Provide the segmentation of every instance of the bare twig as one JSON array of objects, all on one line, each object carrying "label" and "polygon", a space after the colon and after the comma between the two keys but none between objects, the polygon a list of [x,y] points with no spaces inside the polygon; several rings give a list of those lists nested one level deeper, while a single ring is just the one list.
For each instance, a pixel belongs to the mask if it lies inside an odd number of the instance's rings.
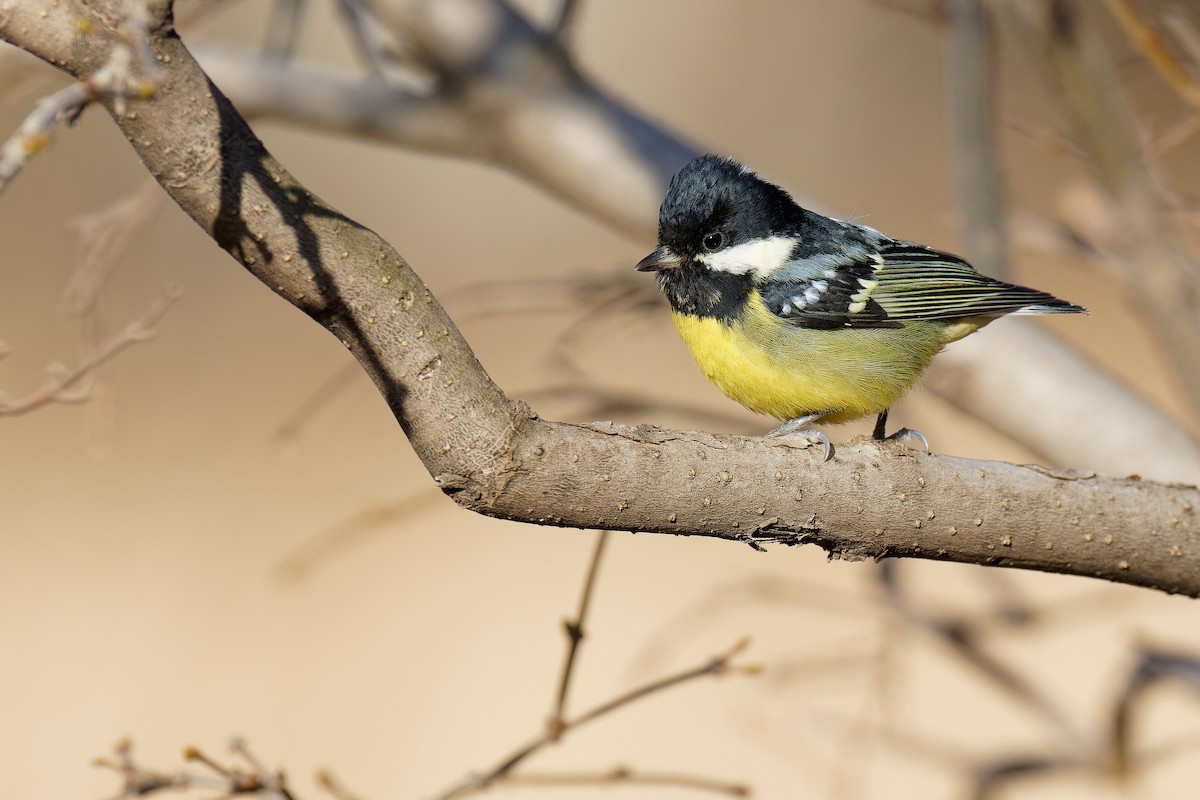
[{"label": "bare twig", "polygon": [[1200,113],[1200,84],[1186,66],[1178,59],[1152,25],[1147,21],[1134,0],[1105,0],[1108,8],[1136,46],[1159,74],[1194,112]]},{"label": "bare twig", "polygon": [[[121,35],[113,46],[107,61],[89,76],[45,98],[39,102],[13,135],[0,148],[0,193],[4,190],[30,159],[48,145],[58,122],[65,118],[73,119],[90,103],[102,100],[114,101],[116,110],[122,114],[125,99],[152,97],[166,75],[150,52],[148,32],[149,18],[144,4],[138,0],[124,0],[125,13]],[[141,77],[134,76],[133,67],[135,59],[141,62]]]},{"label": "bare twig", "polygon": [[598,533],[581,594],[578,610],[574,619],[565,619],[563,625],[567,640],[567,646],[553,713],[550,722],[552,728],[561,732],[565,719],[567,702],[573,670],[581,643],[585,636],[585,625],[599,567],[610,532],[604,531]]},{"label": "bare twig", "polygon": [[555,730],[547,730],[507,756],[490,769],[480,774],[470,776],[438,796],[438,800],[449,800],[488,788],[511,773],[514,769],[529,758],[560,739],[568,733],[637,701],[674,687],[688,683],[704,677],[725,675],[735,671],[750,674],[757,673],[757,667],[734,665],[731,661],[748,646],[748,640],[742,640],[733,647],[698,666],[649,683],[613,698],[573,718],[566,720]]},{"label": "bare twig", "polygon": [[42,387],[22,397],[9,398],[0,393],[0,417],[22,414],[49,403],[77,403],[86,400],[89,395],[88,389],[72,393],[67,392],[96,369],[130,346],[147,341],[157,333],[157,323],[182,293],[177,287],[168,287],[141,316],[127,325],[124,331],[111,339],[85,358],[75,369],[71,370],[56,364],[47,367],[47,378]]},{"label": "bare twig", "polygon": [[281,560],[275,570],[277,576],[284,581],[298,581],[304,579],[312,571],[335,555],[362,541],[367,537],[377,535],[387,527],[411,516],[421,514],[436,504],[445,501],[440,494],[432,490],[394,502],[360,509],[301,544],[296,550]]},{"label": "bare twig", "polygon": [[564,48],[568,47],[573,34],[579,11],[583,0],[560,0],[555,19],[550,28],[551,34],[559,45]]},{"label": "bare twig", "polygon": [[68,313],[77,318],[94,313],[101,291],[137,233],[152,217],[166,198],[156,180],[147,179],[128,195],[98,210],[78,217],[70,224],[78,237],[76,248],[77,261],[63,297]]},{"label": "bare twig", "polygon": [[272,440],[281,443],[286,443],[297,439],[301,433],[319,413],[330,405],[332,401],[341,395],[359,370],[359,366],[354,361],[344,365],[331,374],[299,402],[292,412],[285,417],[272,434]]},{"label": "bare twig", "polygon": [[356,50],[371,76],[377,80],[384,80],[394,76],[405,79],[405,83],[421,86],[427,91],[431,88],[428,76],[423,76],[421,80],[417,80],[417,74],[412,69],[412,64],[401,64],[397,57],[401,51],[400,43],[379,21],[364,0],[337,0],[337,7]]},{"label": "bare twig", "polygon": [[593,773],[583,772],[526,772],[512,775],[506,779],[506,784],[512,786],[563,788],[567,787],[641,786],[690,789],[735,797],[748,797],[752,793],[747,785],[681,774],[639,770],[624,766],[620,766],[606,772]]},{"label": "bare twig", "polygon": [[1200,658],[1193,653],[1154,647],[1144,647],[1139,654],[1139,658],[1113,708],[1109,745],[1109,754],[1113,768],[1122,773],[1134,770],[1132,743],[1136,711],[1143,705],[1149,690],[1170,681],[1189,687],[1194,693],[1200,693]]},{"label": "bare twig", "polygon": [[[1130,295],[1141,306],[1162,347],[1173,362],[1193,407],[1200,407],[1200,272],[1186,251],[1160,199],[1160,193],[1144,164],[1142,143],[1131,106],[1120,85],[1108,46],[1096,26],[1094,6],[1065,0],[1031,5],[1023,15],[1011,4],[1001,5],[1024,30],[1023,39],[1040,57],[1050,83],[1057,89],[1079,145],[1084,149],[1119,212],[1129,243],[1126,280]],[[1119,11],[1128,6],[1111,6]]]},{"label": "bare twig", "polygon": [[1200,67],[1200,32],[1186,10],[1176,6],[1168,6],[1162,10],[1161,16],[1162,22],[1173,35],[1186,54],[1192,68]]},{"label": "bare twig", "polygon": [[942,641],[965,664],[987,679],[991,685],[1004,692],[1020,705],[1051,725],[1068,748],[1078,751],[1082,747],[1083,737],[1066,713],[1054,702],[1052,697],[1018,671],[1008,666],[985,649],[981,640],[978,619],[965,618],[956,614],[931,615],[922,611],[910,602],[898,579],[902,565],[893,562],[877,572],[892,607],[909,624],[932,634]]},{"label": "bare twig", "polygon": [[185,789],[195,784],[195,778],[182,772],[166,773],[146,769],[137,765],[132,754],[132,741],[124,738],[114,746],[114,758],[98,757],[93,760],[92,765],[117,772],[122,777],[122,786],[119,792],[113,799],[147,796],[161,790],[170,789]]},{"label": "bare twig", "polygon": [[267,28],[267,38],[262,49],[265,56],[281,60],[287,60],[293,57],[300,35],[302,23],[308,0],[274,0],[271,15]]},{"label": "bare twig", "polygon": [[327,792],[336,800],[362,800],[359,796],[350,791],[330,770],[320,770],[316,776],[316,782],[318,786]]},{"label": "bare twig", "polygon": [[223,783],[229,797],[262,793],[272,793],[285,800],[295,800],[295,796],[289,786],[286,775],[282,770],[267,770],[249,750],[242,739],[235,738],[230,741],[229,749],[232,754],[241,758],[251,768],[247,769],[236,765],[224,765],[194,746],[185,748],[184,756],[186,760],[200,763],[212,770]]}]

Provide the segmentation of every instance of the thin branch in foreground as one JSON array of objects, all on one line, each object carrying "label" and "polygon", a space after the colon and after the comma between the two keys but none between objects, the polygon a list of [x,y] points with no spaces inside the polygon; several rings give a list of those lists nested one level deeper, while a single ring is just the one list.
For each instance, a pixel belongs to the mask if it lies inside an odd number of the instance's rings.
[{"label": "thin branch in foreground", "polygon": [[567,647],[564,664],[561,672],[554,710],[549,724],[552,729],[561,732],[565,717],[567,700],[574,667],[581,643],[585,636],[585,625],[600,563],[611,532],[603,531],[598,534],[581,594],[578,610],[574,619],[564,620],[564,631],[567,637]]},{"label": "thin branch in foreground", "polygon": [[0,391],[0,417],[20,415],[50,403],[64,404],[84,402],[90,397],[90,386],[77,391],[68,391],[98,368],[132,345],[148,341],[157,334],[157,324],[182,293],[178,287],[170,286],[161,294],[141,316],[128,324],[124,331],[112,338],[88,356],[73,370],[68,369],[60,364],[51,364],[46,368],[47,378],[41,387],[24,396],[12,399]]}]

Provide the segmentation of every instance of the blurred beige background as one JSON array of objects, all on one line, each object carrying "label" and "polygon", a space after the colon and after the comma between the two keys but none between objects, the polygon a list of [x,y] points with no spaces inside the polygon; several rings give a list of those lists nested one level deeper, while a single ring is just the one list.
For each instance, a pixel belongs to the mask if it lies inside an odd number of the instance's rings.
[{"label": "blurred beige background", "polygon": [[[174,769],[186,743],[220,755],[230,734],[244,735],[263,760],[286,767],[303,795],[315,798],[312,771],[328,766],[363,797],[429,797],[535,734],[549,710],[563,646],[559,621],[573,609],[594,534],[497,522],[468,515],[438,495],[381,400],[361,373],[293,439],[280,443],[277,428],[349,358],[337,342],[240,270],[176,209],[166,205],[132,247],[105,296],[104,316],[116,330],[172,281],[186,289],[155,340],[116,359],[99,427],[81,406],[56,406],[0,422],[0,785],[11,798],[107,797],[118,791],[115,777],[88,764],[128,734],[143,764]],[[698,663],[748,634],[763,676],[698,682],[650,699],[573,736],[529,767],[602,771],[618,764],[747,782],[763,798],[963,796],[963,772],[942,753],[1033,752],[1057,740],[1052,729],[979,678],[930,638],[905,634],[878,599],[871,566],[827,561],[816,547],[762,554],[721,541],[615,534],[602,572],[571,706],[580,710],[661,673]],[[703,146],[740,157],[768,176],[894,235],[953,250],[959,243],[943,97],[944,40],[935,28],[866,0],[734,3],[598,0],[584,4],[578,30],[578,60],[598,81]],[[630,268],[654,243],[625,239],[490,168],[266,124],[256,127],[274,153],[317,194],[390,240],[448,306],[498,384],[520,397],[553,383],[545,341],[577,317],[558,290],[456,291],[480,281],[602,275]],[[0,388],[16,395],[35,386],[47,361],[75,362],[78,339],[59,298],[76,257],[69,221],[133,190],[145,173],[104,114],[92,109],[0,197],[0,336],[13,352],[0,362]],[[1066,578],[1012,574],[1009,581],[1051,610],[1053,624],[996,638],[995,647],[1093,737],[1102,734],[1113,694],[1132,663],[1131,644],[1145,638],[1200,650],[1200,613],[1191,601]],[[1093,266],[1017,251],[1015,278],[1090,307],[1090,317],[998,323],[1051,326],[1180,416],[1184,407],[1143,326],[1132,315],[1118,283]],[[663,312],[654,318],[599,320],[574,352],[600,386],[638,389],[731,416],[730,430],[759,433],[775,424],[737,409],[701,378]],[[923,431],[938,452],[1024,461],[1029,455],[919,391],[893,417]],[[1001,152],[1015,204],[1046,212],[1075,166],[1005,129]],[[913,563],[902,573],[934,607],[984,606],[978,569]],[[1148,742],[1179,742],[1200,732],[1200,705],[1167,691],[1146,710]],[[207,36],[251,44],[260,40],[268,3],[241,1],[216,13]],[[1142,797],[1165,796],[1200,779],[1200,753],[1173,756],[1138,785]],[[301,51],[312,58],[351,63],[327,5],[318,3]],[[1045,118],[1048,102],[1006,58],[1005,119]],[[1120,797],[1119,786],[1069,779],[1020,786],[1013,797]],[[0,130],[11,131],[58,77],[5,95]],[[1144,63],[1124,75],[1148,110],[1177,107]],[[408,502],[400,518],[336,538],[347,518]],[[676,790],[570,789],[570,797],[657,797]],[[1199,144],[1194,141],[1170,157],[1183,177],[1195,177]],[[574,419],[571,404],[533,400],[543,416]],[[696,425],[669,410],[630,422]],[[770,579],[790,588],[775,600],[748,590]],[[486,314],[482,311],[553,304],[555,313]],[[529,0],[520,5],[545,20],[554,4]],[[564,796],[568,791],[525,789],[512,796]],[[874,734],[885,706],[893,733]],[[834,441],[866,428],[832,430]]]}]

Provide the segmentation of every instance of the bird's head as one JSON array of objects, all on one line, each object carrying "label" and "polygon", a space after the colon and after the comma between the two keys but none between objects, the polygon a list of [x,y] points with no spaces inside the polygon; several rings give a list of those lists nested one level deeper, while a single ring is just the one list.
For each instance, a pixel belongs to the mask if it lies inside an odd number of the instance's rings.
[{"label": "bird's head", "polygon": [[791,253],[804,212],[784,190],[759,178],[754,172],[729,158],[706,155],[694,159],[674,176],[660,210],[659,247],[637,265],[636,270],[659,272],[661,281],[670,281],[670,271],[682,269],[691,273],[708,271],[761,279],[780,267]]}]

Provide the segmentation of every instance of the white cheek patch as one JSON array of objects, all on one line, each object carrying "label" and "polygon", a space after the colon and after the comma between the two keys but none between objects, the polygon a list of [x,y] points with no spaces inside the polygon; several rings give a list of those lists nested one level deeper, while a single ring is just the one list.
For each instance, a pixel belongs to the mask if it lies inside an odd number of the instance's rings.
[{"label": "white cheek patch", "polygon": [[735,275],[743,275],[752,271],[763,277],[768,276],[786,264],[795,244],[795,240],[787,237],[771,237],[747,242],[716,252],[700,254],[696,258],[711,269]]}]

